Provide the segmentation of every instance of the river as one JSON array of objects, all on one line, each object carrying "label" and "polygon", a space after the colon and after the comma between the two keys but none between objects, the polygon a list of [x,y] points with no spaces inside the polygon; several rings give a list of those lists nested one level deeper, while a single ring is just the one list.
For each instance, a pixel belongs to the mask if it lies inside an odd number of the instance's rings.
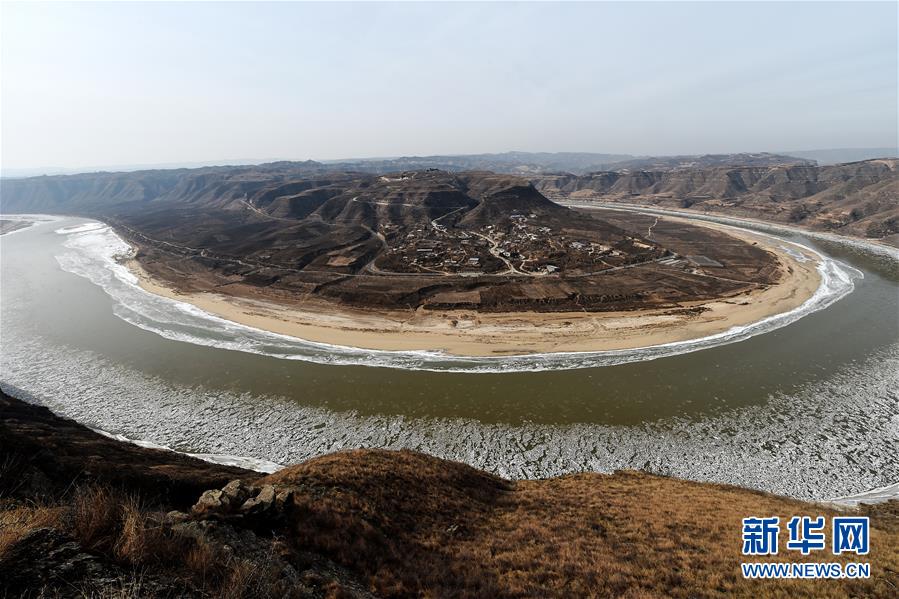
[{"label": "river", "polygon": [[4,389],[101,430],[193,453],[244,456],[260,467],[291,463],[342,448],[365,447],[410,448],[461,461],[509,477],[544,477],[568,472],[636,468],[693,479],[737,484],[806,499],[831,499],[899,482],[899,301],[899,264],[895,253],[862,244],[745,224],[811,247],[826,257],[828,286],[811,306],[787,318],[699,343],[638,351],[465,360],[424,353],[375,352],[310,344],[232,324],[140,290],[113,257],[127,248],[106,225],[72,217],[30,217],[37,224],[0,237],[0,381]]}]

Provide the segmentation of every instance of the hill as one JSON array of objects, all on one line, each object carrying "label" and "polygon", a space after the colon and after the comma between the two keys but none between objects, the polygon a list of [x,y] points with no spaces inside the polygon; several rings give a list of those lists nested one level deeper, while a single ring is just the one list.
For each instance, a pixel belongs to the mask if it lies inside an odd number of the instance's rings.
[{"label": "hill", "polygon": [[536,187],[552,199],[619,201],[707,211],[785,223],[844,234],[883,240],[894,245],[899,243],[899,160],[892,158],[826,166],[791,165],[768,167],[724,167],[659,171],[599,172],[582,175],[552,175],[534,179]]},{"label": "hill", "polygon": [[9,213],[35,213],[95,215],[120,205],[131,204],[137,206],[151,202],[177,201],[183,203],[201,203],[228,199],[218,197],[217,191],[242,195],[277,181],[331,171],[326,167],[313,161],[302,162],[281,162],[250,166],[220,166],[191,169],[158,169],[127,172],[100,172],[12,179],[8,178],[0,179],[0,196],[3,202],[3,211]]},{"label": "hill", "polygon": [[281,182],[316,176],[332,177],[341,173],[389,174],[405,171],[436,169],[450,172],[485,171],[530,177],[549,174],[568,173],[581,175],[597,171],[646,170],[671,170],[725,166],[769,166],[814,163],[800,158],[767,153],[660,157],[636,157],[624,154],[507,152],[503,154],[489,154],[348,160],[323,163],[313,161],[295,162],[275,162],[256,165],[140,170],[125,172],[97,172],[63,175],[0,179],[0,197],[3,201],[3,211],[11,213],[40,212],[74,214],[97,213],[117,204],[174,201],[182,203],[227,202]]},{"label": "hill", "polygon": [[[690,253],[700,252],[730,270],[727,277],[701,271],[658,238],[648,239],[648,226],[622,228],[598,217],[568,209],[548,200],[523,178],[480,172],[452,173],[432,169],[381,175],[342,173],[273,180],[264,185],[217,181],[196,187],[183,185],[180,199],[123,204],[104,210],[101,216],[139,249],[136,258],[148,273],[185,292],[220,290],[226,284],[229,293],[284,302],[321,298],[361,308],[396,309],[473,309],[490,312],[531,311],[599,311],[632,310],[644,307],[678,307],[679,302],[728,296],[779,280],[776,257],[754,246],[707,229],[688,227],[672,243]],[[727,245],[712,241],[727,238]]]},{"label": "hill", "polygon": [[[680,597],[892,597],[899,580],[899,507],[896,502],[859,508],[871,521],[870,579],[807,581],[752,581],[740,577],[741,519],[748,516],[839,515],[835,509],[730,486],[685,481],[631,471],[608,474],[585,473],[544,480],[509,481],[460,464],[406,451],[358,450],[327,455],[266,476],[115,441],[0,392],[0,444],[4,457],[0,481],[0,593],[20,597],[140,596],[145,597],[569,597],[573,596]],[[822,556],[789,552],[790,561],[822,561]],[[187,490],[210,487],[190,497]],[[827,562],[851,560],[827,555]]]},{"label": "hill", "polygon": [[598,170],[651,169],[659,170],[692,167],[731,166],[767,166],[787,164],[811,164],[815,162],[795,157],[768,153],[654,157],[611,154],[563,152],[555,153],[508,152],[495,154],[445,155],[341,160],[322,162],[309,160],[300,162],[282,161],[257,164],[138,169],[123,167],[121,171],[107,171],[23,177],[3,176],[0,180],[0,193],[8,204],[3,209],[8,212],[73,211],[95,208],[124,202],[183,197],[187,191],[213,184],[227,185],[242,181],[245,193],[258,189],[257,185],[315,174],[353,173],[384,174],[416,170],[437,169],[451,172],[483,171],[524,176],[558,173],[584,174]]}]

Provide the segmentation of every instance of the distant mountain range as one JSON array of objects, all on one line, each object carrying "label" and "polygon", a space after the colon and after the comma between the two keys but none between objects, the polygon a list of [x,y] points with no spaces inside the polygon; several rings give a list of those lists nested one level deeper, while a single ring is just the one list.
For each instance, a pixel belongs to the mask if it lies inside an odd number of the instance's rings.
[{"label": "distant mountain range", "polygon": [[899,147],[866,148],[854,148],[805,150],[780,152],[784,154],[815,161],[821,166],[882,158],[899,157]]},{"label": "distant mountain range", "polygon": [[430,168],[452,171],[484,170],[501,173],[525,175],[552,172],[568,172],[581,173],[607,167],[621,161],[634,159],[632,155],[622,154],[578,153],[571,152],[549,153],[508,152],[493,154],[413,156],[376,159],[345,160],[333,163],[342,167],[368,172],[387,172],[399,170],[416,170]]},{"label": "distant mountain range", "polygon": [[[569,199],[640,202],[747,216],[882,240],[899,245],[899,184],[897,180],[897,159],[876,159],[817,167],[810,159],[768,153],[636,158],[622,159],[622,155],[596,154],[534,154],[514,152],[503,154],[419,157],[327,163],[317,162],[275,162],[252,166],[214,166],[191,169],[162,169],[127,172],[106,172],[0,180],[0,198],[3,212],[35,212],[101,215],[115,205],[172,202],[182,205],[224,206],[267,189],[300,180],[309,180],[435,169],[452,172],[487,171],[520,175],[532,181],[541,192],[555,199]],[[822,158],[837,156],[839,152],[880,153],[876,150],[829,151]]]},{"label": "distant mountain range", "polygon": [[571,153],[542,153],[508,152],[507,153],[454,156],[434,156],[363,160],[335,163],[341,166],[368,172],[388,172],[392,170],[414,170],[430,168],[452,171],[485,170],[523,176],[563,172],[581,174],[603,170],[637,170],[642,169],[663,170],[733,165],[764,166],[787,164],[816,164],[812,161],[796,157],[766,153],[748,153],[689,156],[641,157],[623,154]]},{"label": "distant mountain range", "polygon": [[[391,157],[328,160],[319,162],[325,169],[378,173],[435,168],[450,171],[485,170],[500,173],[527,175],[566,172],[576,174],[583,174],[594,171],[624,170],[661,170],[723,166],[769,166],[783,164],[814,164],[825,165],[879,158],[899,157],[899,147],[806,150],[802,151],[663,156],[638,156],[626,154],[569,152],[514,152],[482,154]],[[139,165],[126,165],[74,168],[52,167],[20,169],[2,169],[2,178],[18,178],[48,175],[65,175],[104,172],[130,172],[152,170],[211,168],[223,166],[243,166],[293,162],[253,159],[225,159],[217,161]]]}]

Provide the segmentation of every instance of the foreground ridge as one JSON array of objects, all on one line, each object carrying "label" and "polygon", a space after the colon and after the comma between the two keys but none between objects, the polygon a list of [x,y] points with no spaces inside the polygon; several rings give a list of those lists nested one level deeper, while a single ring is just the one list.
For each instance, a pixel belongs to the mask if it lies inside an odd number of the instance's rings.
[{"label": "foreground ridge", "polygon": [[689,482],[632,471],[609,475],[588,473],[543,480],[511,482],[460,464],[409,451],[357,450],[327,455],[268,475],[207,463],[174,453],[118,442],[3,393],[0,397],[0,448],[4,456],[0,488],[0,577],[6,593],[16,596],[76,596],[117,593],[122,596],[294,596],[298,597],[445,596],[497,597],[646,596],[891,596],[897,583],[899,525],[897,501],[860,509],[872,518],[870,580],[791,581],[746,581],[740,577],[740,520],[748,515],[834,515],[832,508],[724,485]]}]

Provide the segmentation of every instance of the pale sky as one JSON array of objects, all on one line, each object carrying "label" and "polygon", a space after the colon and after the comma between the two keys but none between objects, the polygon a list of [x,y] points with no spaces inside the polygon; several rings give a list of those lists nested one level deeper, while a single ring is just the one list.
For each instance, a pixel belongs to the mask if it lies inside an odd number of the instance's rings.
[{"label": "pale sky", "polygon": [[329,159],[354,157],[524,151],[580,151],[641,154],[682,154],[897,145],[897,3],[716,3],[482,4],[365,4],[238,3],[3,4],[0,12],[0,159],[4,168],[63,167],[212,161],[239,158]]}]

